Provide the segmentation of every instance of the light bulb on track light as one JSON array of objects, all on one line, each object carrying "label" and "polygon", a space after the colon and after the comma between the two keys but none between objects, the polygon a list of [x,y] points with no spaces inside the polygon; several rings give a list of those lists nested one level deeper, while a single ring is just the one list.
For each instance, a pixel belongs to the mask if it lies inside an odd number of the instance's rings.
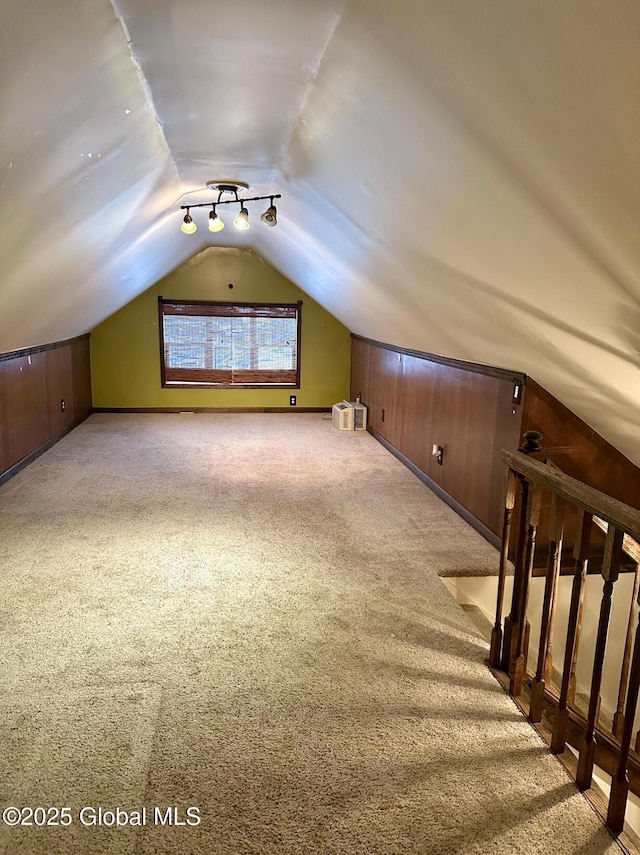
[{"label": "light bulb on track light", "polygon": [[261,215],[261,219],[267,226],[272,227],[277,226],[277,211],[276,207],[273,203],[273,199],[271,199],[271,203],[269,208]]},{"label": "light bulb on track light", "polygon": [[208,227],[211,232],[217,232],[221,231],[224,227],[224,223],[218,216],[215,209],[215,204],[212,210],[209,214],[209,223]]},{"label": "light bulb on track light", "polygon": [[240,211],[234,221],[234,225],[241,230],[246,230],[250,228],[248,211],[242,204]]},{"label": "light bulb on track light", "polygon": [[183,220],[181,227],[182,232],[186,234],[194,234],[197,230],[197,226],[190,215],[188,208],[187,212]]}]

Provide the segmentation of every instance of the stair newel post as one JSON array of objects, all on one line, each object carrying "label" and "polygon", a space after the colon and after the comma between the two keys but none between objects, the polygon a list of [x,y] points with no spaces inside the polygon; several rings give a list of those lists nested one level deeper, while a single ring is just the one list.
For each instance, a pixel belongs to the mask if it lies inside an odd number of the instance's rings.
[{"label": "stair newel post", "polygon": [[639,609],[638,600],[638,595],[640,588],[640,564],[636,563],[635,569],[633,590],[629,614],[619,689],[617,707],[614,716],[612,730],[615,737],[620,740],[622,734],[624,722],[624,716],[623,712],[625,703],[629,676],[631,653],[634,640],[634,633],[637,622]]},{"label": "stair newel post", "polygon": [[557,585],[560,567],[564,524],[564,504],[555,493],[552,495],[549,525],[549,549],[547,562],[538,659],[535,677],[532,681],[529,718],[533,722],[540,722],[542,717],[545,683],[552,670],[552,649],[555,618]]},{"label": "stair newel post", "polygon": [[602,575],[604,583],[597,634],[584,745],[580,751],[576,779],[577,786],[583,790],[591,786],[596,747],[595,734],[603,669],[609,625],[614,585],[618,578],[621,564],[624,533],[610,525],[606,538]]},{"label": "stair newel post", "polygon": [[498,668],[500,662],[502,639],[502,616],[504,593],[508,564],[508,558],[513,512],[515,505],[518,480],[516,474],[508,467],[506,476],[505,499],[505,505],[503,521],[502,540],[498,584],[495,624],[492,630],[489,660],[490,667]]},{"label": "stair newel post", "polygon": [[[510,675],[514,673],[517,655],[516,650],[520,633],[520,623],[525,621],[525,651],[528,646],[528,635],[529,629],[523,610],[523,594],[525,589],[527,540],[529,535],[527,521],[530,486],[528,480],[521,475],[517,475],[521,485],[520,510],[517,542],[515,559],[514,582],[513,588],[511,610],[504,624],[504,638],[501,663],[501,668]],[[542,434],[537,431],[529,431],[524,434],[525,443],[517,450],[522,453],[543,461],[545,456],[542,447]]]},{"label": "stair newel post", "polygon": [[568,704],[572,674],[574,673],[578,650],[584,594],[584,585],[588,561],[592,521],[592,515],[580,509],[578,513],[578,525],[574,547],[575,567],[572,588],[560,695],[556,712],[554,716],[551,746],[551,752],[558,754],[563,753],[565,748],[568,719]]},{"label": "stair newel post", "polygon": [[[623,830],[627,799],[629,789],[628,762],[640,684],[640,626],[638,622],[638,607],[635,611],[635,639],[629,677],[628,689],[624,714],[624,723],[622,733],[619,759],[616,773],[612,779],[612,786],[610,795],[607,819],[607,824],[613,832],[618,833]],[[640,596],[636,593],[636,605],[640,604]],[[636,571],[636,580],[638,575]]]},{"label": "stair newel post", "polygon": [[519,612],[520,616],[516,644],[514,668],[510,674],[510,693],[514,696],[520,696],[522,683],[526,675],[527,656],[529,636],[529,625],[527,619],[527,611],[530,579],[533,567],[537,529],[539,522],[541,498],[541,490],[538,485],[530,483],[529,485],[526,515],[527,532],[524,559],[522,569],[522,588]]}]

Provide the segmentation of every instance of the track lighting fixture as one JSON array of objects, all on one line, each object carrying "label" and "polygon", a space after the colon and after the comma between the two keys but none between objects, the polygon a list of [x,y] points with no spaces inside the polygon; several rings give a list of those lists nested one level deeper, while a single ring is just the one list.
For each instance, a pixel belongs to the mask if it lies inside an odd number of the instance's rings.
[{"label": "track lighting fixture", "polygon": [[[233,221],[235,227],[241,230],[250,229],[249,212],[244,203],[254,201],[269,200],[270,204],[266,211],[261,215],[261,219],[267,226],[274,227],[277,223],[277,210],[274,204],[274,199],[281,198],[281,194],[243,198],[239,198],[239,189],[248,190],[248,185],[242,182],[220,182],[208,181],[207,186],[218,191],[218,197],[216,202],[207,202],[181,206],[181,210],[187,210],[180,228],[186,234],[196,233],[197,227],[190,214],[190,208],[211,207],[208,227],[210,231],[215,232],[221,231],[225,225],[218,215],[216,208],[220,205],[239,204],[241,209]],[[221,198],[226,194],[232,195],[234,198],[226,199]]]}]

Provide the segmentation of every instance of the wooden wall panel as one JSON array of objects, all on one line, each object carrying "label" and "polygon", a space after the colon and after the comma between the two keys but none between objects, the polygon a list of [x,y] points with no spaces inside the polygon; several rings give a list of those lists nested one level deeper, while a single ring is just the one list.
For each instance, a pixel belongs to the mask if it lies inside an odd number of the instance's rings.
[{"label": "wooden wall panel", "polygon": [[401,415],[399,446],[405,455],[423,471],[438,482],[441,478],[435,467],[435,461],[431,454],[431,447],[435,436],[440,434],[438,423],[439,407],[437,397],[437,382],[435,365],[429,361],[412,356],[406,355],[403,362],[403,371],[398,404]]},{"label": "wooden wall panel", "polygon": [[8,381],[9,367],[6,363],[0,362],[0,473],[5,471],[10,465],[9,434],[8,403]]},{"label": "wooden wall panel", "polygon": [[396,445],[400,422],[397,405],[398,401],[398,391],[402,370],[401,354],[384,348],[371,348],[369,358],[369,397],[370,403],[368,416],[371,427],[379,432],[392,444]]},{"label": "wooden wall panel", "polygon": [[[73,340],[0,355],[0,481],[4,480],[39,453],[47,448],[91,413],[88,336]],[[61,407],[61,400],[65,401],[64,412]]]},{"label": "wooden wall panel", "polygon": [[[521,407],[512,404],[514,376],[522,384],[525,377],[482,366],[466,365],[392,347],[354,337],[354,366],[352,396],[363,390],[363,401],[369,408],[369,425],[373,432],[388,442],[435,485],[466,510],[472,521],[479,522],[497,536],[501,530],[503,507],[504,468],[500,455],[503,446],[514,450],[521,442]],[[433,444],[444,447],[443,465],[439,465],[432,453]],[[368,386],[362,383],[362,366],[368,365]]]},{"label": "wooden wall panel", "polygon": [[[523,409],[523,430],[538,430],[543,436],[543,447],[550,460],[567,474],[587,484],[636,508],[640,508],[640,469],[636,466],[563,404],[532,379],[528,377],[525,389]],[[543,553],[548,544],[547,532],[550,504],[550,496],[544,492],[538,535],[538,551]],[[577,516],[575,510],[570,508],[565,519],[565,552],[570,553],[577,525]],[[604,534],[594,527],[591,540],[597,549],[604,550]],[[596,562],[592,561],[592,569],[596,570]]]},{"label": "wooden wall panel", "polygon": [[[512,404],[512,381],[475,373],[468,370],[433,363],[431,371],[432,410],[436,413],[425,423],[418,412],[413,418],[419,430],[428,423],[433,431],[427,438],[428,466],[424,471],[450,495],[497,535],[501,529],[503,500],[504,468],[500,454],[502,447],[513,449],[519,446],[521,414]],[[444,447],[443,464],[439,465],[430,450],[433,444]]]},{"label": "wooden wall panel", "polygon": [[46,399],[46,354],[34,353],[11,360],[7,365],[7,411],[8,447],[10,465],[14,464],[46,441],[49,433],[49,419],[47,409],[43,404]]},{"label": "wooden wall panel", "polygon": [[490,518],[487,486],[490,482],[491,466],[495,451],[494,435],[496,416],[497,386],[501,381],[452,368],[438,366],[443,388],[442,396],[443,420],[439,444],[444,446],[443,477],[442,484],[447,493],[457,498],[475,516],[495,531],[495,521]]},{"label": "wooden wall panel", "polygon": [[[55,435],[70,427],[74,420],[73,384],[72,365],[72,353],[71,346],[46,351],[46,385],[47,397],[46,406],[49,419],[49,436]],[[61,408],[64,401],[64,410]]]},{"label": "wooden wall panel", "polygon": [[528,378],[525,390],[523,410],[523,430],[539,430],[543,435],[543,445],[551,460],[567,474],[636,508],[640,508],[640,469],[539,384]]}]

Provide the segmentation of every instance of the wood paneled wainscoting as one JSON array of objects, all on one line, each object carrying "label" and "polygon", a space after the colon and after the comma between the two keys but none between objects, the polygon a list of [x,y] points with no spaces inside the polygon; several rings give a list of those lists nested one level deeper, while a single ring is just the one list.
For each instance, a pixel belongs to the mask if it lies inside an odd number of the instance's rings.
[{"label": "wood paneled wainscoting", "polygon": [[90,415],[92,410],[89,341],[89,334],[68,340],[29,348],[0,355],[0,483],[4,482]]},{"label": "wood paneled wainscoting", "polygon": [[[368,429],[436,492],[495,545],[499,546],[502,521],[504,486],[504,466],[500,454],[502,448],[516,449],[520,445],[524,374],[454,360],[371,341],[354,335],[352,339],[351,399],[361,394],[362,401],[368,408]],[[434,446],[442,449],[441,455],[433,455]]]},{"label": "wood paneled wainscoting", "polygon": [[[633,507],[640,508],[640,470],[544,388],[523,373],[470,363],[374,341],[352,334],[351,400],[360,395],[368,409],[369,431],[496,546],[500,548],[504,506],[505,467],[501,457],[501,449],[518,450],[527,431],[538,431],[544,435],[544,456],[569,475]],[[548,502],[543,500],[536,562],[543,568],[546,562]],[[565,548],[572,548],[576,521],[568,518],[565,531]],[[442,455],[433,455],[433,446],[442,448]]]}]

